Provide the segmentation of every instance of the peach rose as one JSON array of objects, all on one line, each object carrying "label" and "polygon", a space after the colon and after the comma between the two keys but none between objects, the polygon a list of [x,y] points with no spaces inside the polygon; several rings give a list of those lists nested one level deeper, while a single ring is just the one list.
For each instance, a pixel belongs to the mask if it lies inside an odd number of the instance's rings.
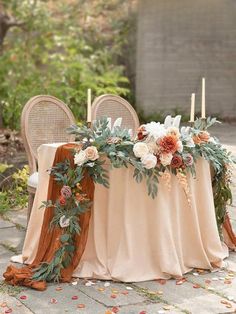
[{"label": "peach rose", "polygon": [[149,154],[145,155],[145,156],[141,158],[141,161],[143,165],[146,169],[151,169],[155,167],[157,163],[157,157],[152,154]]},{"label": "peach rose", "polygon": [[86,158],[89,160],[94,161],[98,159],[99,157],[99,155],[96,147],[94,146],[91,146],[87,147],[84,151],[86,155]]},{"label": "peach rose", "polygon": [[171,164],[171,159],[172,161],[173,155],[170,153],[166,153],[168,154],[161,154],[160,157],[160,161],[163,166],[167,166]]},{"label": "peach rose", "polygon": [[141,158],[148,154],[149,153],[149,149],[146,143],[140,142],[138,142],[134,144],[133,149],[134,154],[137,158]]},{"label": "peach rose", "polygon": [[206,131],[200,131],[198,134],[193,136],[193,140],[195,144],[207,143],[209,141],[210,137],[209,133]]},{"label": "peach rose", "polygon": [[158,143],[160,146],[161,151],[164,153],[175,153],[177,151],[178,147],[177,140],[176,136],[170,135],[166,135],[168,136],[165,136],[158,141]]}]

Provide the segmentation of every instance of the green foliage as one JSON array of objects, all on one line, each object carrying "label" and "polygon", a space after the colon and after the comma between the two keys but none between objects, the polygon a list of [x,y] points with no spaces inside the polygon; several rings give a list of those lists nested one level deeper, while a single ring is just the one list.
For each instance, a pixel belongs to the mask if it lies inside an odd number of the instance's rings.
[{"label": "green foliage", "polygon": [[23,27],[12,28],[5,40],[2,54],[0,54],[0,110],[2,106],[4,125],[13,128],[19,128],[19,118],[23,106],[29,98],[38,94],[51,94],[61,99],[70,106],[77,119],[85,119],[86,99],[87,88],[91,88],[94,97],[105,93],[118,94],[125,97],[129,97],[129,81],[125,75],[124,67],[120,61],[120,56],[124,43],[122,29],[127,28],[127,19],[128,13],[124,14],[124,8],[129,5],[124,1],[116,0],[110,1],[112,5],[107,5],[106,1],[70,1],[70,5],[66,0],[53,2],[49,1],[22,1],[11,0],[2,2],[7,10],[19,21],[24,23]]},{"label": "green foliage", "polygon": [[18,209],[23,208],[28,205],[27,204],[28,198],[27,186],[27,182],[29,174],[29,171],[28,166],[24,166],[23,170],[19,170],[12,175],[12,179],[13,179],[11,186],[5,190],[1,191],[0,192],[0,214],[4,214],[6,212],[11,209]]}]

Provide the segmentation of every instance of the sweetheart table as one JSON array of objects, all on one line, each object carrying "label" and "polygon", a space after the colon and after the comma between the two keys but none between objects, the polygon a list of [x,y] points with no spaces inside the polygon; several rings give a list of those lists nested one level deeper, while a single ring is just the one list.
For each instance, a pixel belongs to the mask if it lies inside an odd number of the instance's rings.
[{"label": "sweetheart table", "polygon": [[[211,269],[215,267],[221,267],[223,259],[228,256],[228,249],[220,240],[216,222],[209,163],[201,157],[196,164],[196,179],[188,173],[187,178],[190,191],[190,201],[189,203],[184,192],[175,175],[171,175],[170,186],[160,178],[157,197],[153,199],[147,195],[145,182],[137,183],[133,178],[133,167],[113,169],[107,164],[110,188],[108,189],[101,185],[96,184],[86,247],[81,259],[73,274],[74,277],[105,279],[109,279],[126,282],[136,282],[160,278],[167,279],[171,277],[180,277],[193,268]],[[47,196],[50,175],[47,170],[51,168],[57,148],[60,144],[42,144],[38,150],[39,182],[27,231],[22,254],[22,260],[27,264],[33,263],[37,251],[44,214],[44,209],[38,209]]]}]

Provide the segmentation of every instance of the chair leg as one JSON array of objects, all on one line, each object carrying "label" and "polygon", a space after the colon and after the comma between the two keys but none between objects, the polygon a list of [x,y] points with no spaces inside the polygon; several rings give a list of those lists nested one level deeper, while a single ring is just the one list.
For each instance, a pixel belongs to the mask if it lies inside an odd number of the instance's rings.
[{"label": "chair leg", "polygon": [[27,220],[27,224],[29,221],[31,213],[34,200],[34,198],[35,194],[31,193],[29,193],[28,205]]}]

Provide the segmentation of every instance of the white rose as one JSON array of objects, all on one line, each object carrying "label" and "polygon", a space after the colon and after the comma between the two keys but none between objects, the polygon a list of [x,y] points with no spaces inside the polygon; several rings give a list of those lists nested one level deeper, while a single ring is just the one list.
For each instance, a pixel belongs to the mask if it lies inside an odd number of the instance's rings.
[{"label": "white rose", "polygon": [[163,166],[166,166],[171,164],[171,159],[172,161],[173,155],[170,153],[166,153],[168,154],[161,154],[160,157],[160,161]]},{"label": "white rose", "polygon": [[152,154],[148,154],[144,156],[141,159],[141,161],[143,165],[146,169],[150,169],[155,167],[157,163],[157,159],[156,156],[155,156]]},{"label": "white rose", "polygon": [[90,146],[85,149],[86,158],[93,161],[99,158],[99,155],[96,147],[94,146]]},{"label": "white rose", "polygon": [[68,218],[66,219],[65,215],[64,215],[60,217],[59,223],[61,228],[65,228],[69,226],[70,222],[70,219]]},{"label": "white rose", "polygon": [[79,151],[81,152],[75,154],[74,157],[74,164],[78,164],[76,165],[81,166],[87,161],[87,157],[86,154],[84,150]]},{"label": "white rose", "polygon": [[139,158],[141,158],[149,153],[149,149],[146,143],[140,142],[136,143],[135,143],[133,147],[133,151],[135,156]]},{"label": "white rose", "polygon": [[183,150],[183,145],[181,141],[179,141],[181,140],[177,141],[177,150],[180,154]]}]

